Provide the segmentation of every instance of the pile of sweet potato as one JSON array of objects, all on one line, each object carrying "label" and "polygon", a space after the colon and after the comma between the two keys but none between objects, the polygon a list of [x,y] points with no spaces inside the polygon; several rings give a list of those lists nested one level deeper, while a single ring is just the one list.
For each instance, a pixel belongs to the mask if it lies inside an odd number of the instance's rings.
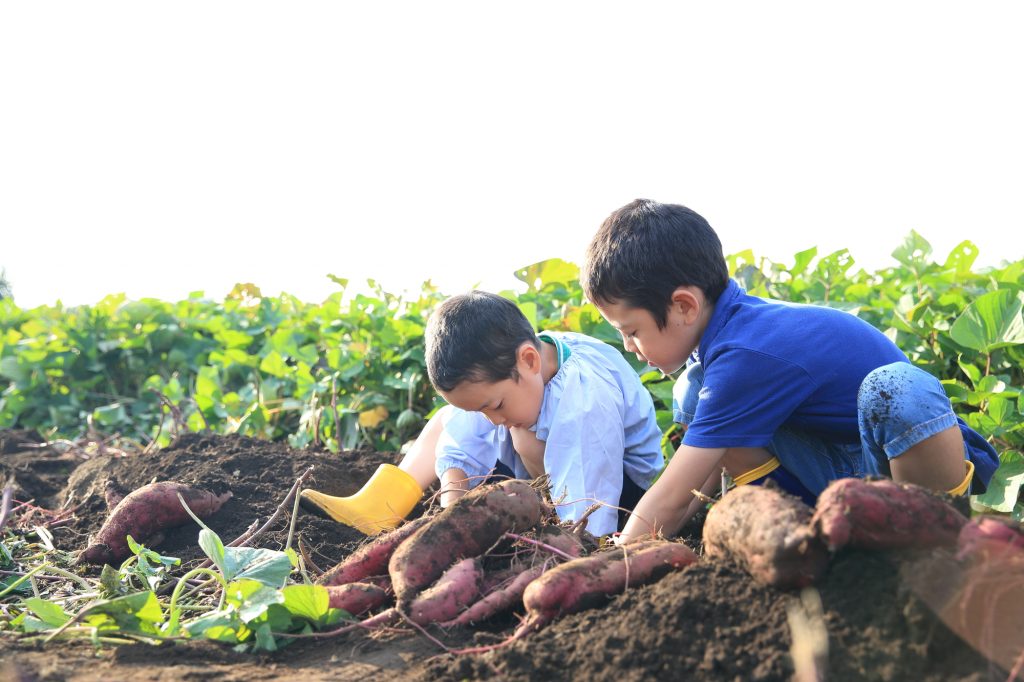
[{"label": "pile of sweet potato", "polygon": [[708,513],[703,532],[704,547],[707,557],[729,557],[743,567],[759,582],[786,589],[811,585],[825,573],[830,555],[845,547],[869,550],[925,549],[939,547],[958,548],[961,560],[1018,554],[1024,559],[1024,536],[1018,524],[984,516],[970,521],[948,502],[947,498],[915,485],[897,483],[889,479],[847,479],[833,481],[821,494],[814,510],[774,487],[743,486],[730,491]]},{"label": "pile of sweet potato", "polygon": [[595,552],[585,557],[585,544],[575,532],[548,521],[552,516],[540,496],[526,481],[512,480],[478,487],[436,515],[413,520],[364,545],[319,579],[329,592],[331,605],[357,615],[378,612],[360,623],[365,627],[384,625],[403,618],[420,626],[433,623],[448,627],[480,622],[516,607],[523,605],[528,615],[520,634],[542,626],[557,616],[595,606],[630,587],[645,584],[697,560],[695,553],[683,544],[664,541],[630,545],[627,549]]}]

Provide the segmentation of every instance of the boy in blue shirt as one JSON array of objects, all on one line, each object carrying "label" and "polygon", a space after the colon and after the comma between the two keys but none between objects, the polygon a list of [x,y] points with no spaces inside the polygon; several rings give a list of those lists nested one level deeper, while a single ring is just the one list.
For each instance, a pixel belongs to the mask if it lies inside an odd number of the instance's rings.
[{"label": "boy in blue shirt", "polygon": [[446,300],[431,317],[425,334],[428,376],[437,391],[450,403],[432,418],[398,466],[383,464],[357,495],[341,499],[310,490],[302,491],[304,502],[369,535],[394,526],[411,511],[427,487],[440,478],[443,507],[494,473],[521,479],[549,475],[552,494],[561,520],[576,520],[596,501],[604,504],[588,518],[588,530],[597,535],[611,534],[620,527],[618,507],[632,509],[661,467],[660,434],[651,397],[632,368],[615,348],[582,334],[563,332],[536,332],[514,302],[493,294],[476,291]]},{"label": "boy in blue shirt", "polygon": [[856,316],[826,307],[769,301],[748,295],[728,275],[719,238],[705,220],[687,207],[638,200],[612,213],[589,244],[580,277],[585,293],[623,337],[626,350],[667,375],[687,366],[674,391],[675,419],[687,426],[682,442],[663,474],[639,502],[618,540],[622,543],[658,531],[674,535],[701,505],[690,491],[714,492],[720,485],[720,471],[724,467],[737,484],[761,483],[770,478],[811,505],[830,480],[851,476],[882,475],[957,495],[983,492],[999,463],[993,447],[955,415],[939,381],[912,364],[887,336]]}]

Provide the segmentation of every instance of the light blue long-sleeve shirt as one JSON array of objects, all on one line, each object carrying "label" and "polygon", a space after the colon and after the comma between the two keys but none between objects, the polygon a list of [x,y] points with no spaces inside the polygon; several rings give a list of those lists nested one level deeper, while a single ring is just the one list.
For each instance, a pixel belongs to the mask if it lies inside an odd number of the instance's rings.
[{"label": "light blue long-sleeve shirt", "polygon": [[[657,425],[652,399],[635,372],[614,347],[582,334],[563,332],[544,332],[563,346],[559,355],[565,357],[552,379],[546,384],[538,422],[531,428],[545,445],[544,468],[551,480],[551,493],[562,521],[577,520],[595,501],[607,504],[588,518],[588,529],[597,536],[617,530],[617,509],[625,475],[646,490],[664,463],[660,449],[661,435]],[[531,478],[513,446],[508,427],[492,425],[483,414],[447,407],[442,419],[444,427],[436,452],[436,472],[439,477],[450,468],[461,468],[475,486],[500,462],[512,470],[517,478]]]}]

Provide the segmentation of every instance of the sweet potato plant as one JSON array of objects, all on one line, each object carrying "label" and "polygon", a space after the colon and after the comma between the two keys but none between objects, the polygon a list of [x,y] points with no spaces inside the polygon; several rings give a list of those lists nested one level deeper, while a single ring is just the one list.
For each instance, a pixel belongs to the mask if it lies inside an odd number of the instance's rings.
[{"label": "sweet potato plant", "polygon": [[[339,289],[320,303],[305,303],[288,294],[268,298],[254,284],[241,284],[221,299],[199,293],[174,303],[150,299],[131,301],[116,293],[91,306],[20,309],[11,297],[0,299],[0,427],[34,428],[74,440],[90,429],[144,444],[166,445],[176,429],[203,430],[289,440],[294,447],[317,443],[333,450],[364,446],[393,451],[422,427],[425,417],[440,403],[427,383],[421,347],[425,319],[444,295],[428,283],[416,297],[388,294],[376,281],[359,288],[343,278],[330,276]],[[843,308],[883,330],[919,365],[941,378],[957,410],[1002,453],[1003,465],[989,491],[975,503],[993,511],[1021,513],[1016,501],[1024,473],[1024,400],[1019,389],[1024,383],[1023,257],[991,269],[976,268],[977,247],[965,240],[942,259],[934,259],[929,243],[914,231],[893,251],[894,265],[871,273],[858,268],[846,250],[820,255],[814,247],[796,254],[792,262],[774,262],[745,251],[727,257],[731,274],[757,296]],[[523,268],[515,274],[524,283],[520,291],[505,291],[538,327],[587,333],[622,348],[619,336],[582,297],[574,264],[552,258]],[[671,381],[637,366],[655,401],[668,455],[678,434],[670,421]]]}]

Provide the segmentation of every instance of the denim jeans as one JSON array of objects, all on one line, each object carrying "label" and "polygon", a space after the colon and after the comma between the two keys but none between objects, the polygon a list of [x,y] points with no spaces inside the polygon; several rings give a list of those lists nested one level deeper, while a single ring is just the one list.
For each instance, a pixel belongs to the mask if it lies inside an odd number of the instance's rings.
[{"label": "denim jeans", "polygon": [[[781,467],[793,474],[808,490],[817,496],[833,479],[890,474],[889,461],[923,440],[960,423],[938,379],[909,363],[894,363],[874,369],[863,380],[857,398],[860,441],[856,444],[831,441],[819,435],[783,427],[776,432],[766,449],[779,459]],[[674,390],[673,410],[675,422],[687,425],[693,421],[704,376],[701,364],[695,363],[677,380]]]}]

